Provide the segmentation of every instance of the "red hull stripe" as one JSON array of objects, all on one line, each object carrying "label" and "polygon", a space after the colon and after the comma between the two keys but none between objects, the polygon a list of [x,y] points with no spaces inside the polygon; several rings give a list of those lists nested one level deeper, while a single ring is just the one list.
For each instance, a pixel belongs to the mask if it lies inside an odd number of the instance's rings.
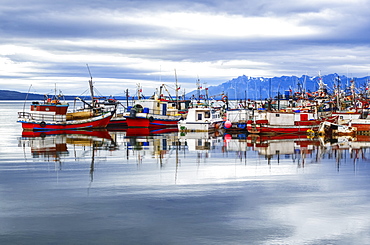
[{"label": "red hull stripe", "polygon": [[40,124],[42,123],[38,123],[21,121],[23,129],[28,130],[33,130],[37,131],[46,130],[65,130],[74,129],[95,128],[105,128],[108,124],[111,118],[111,116],[103,118],[102,118],[98,120],[82,123],[70,124],[62,123],[64,124],[52,123],[45,123],[42,127]]},{"label": "red hull stripe", "polygon": [[131,118],[127,117],[126,119],[128,128],[129,127],[139,128],[158,127],[169,127],[174,126],[172,127],[177,127],[178,120],[164,120],[156,119],[152,121],[146,118]]}]

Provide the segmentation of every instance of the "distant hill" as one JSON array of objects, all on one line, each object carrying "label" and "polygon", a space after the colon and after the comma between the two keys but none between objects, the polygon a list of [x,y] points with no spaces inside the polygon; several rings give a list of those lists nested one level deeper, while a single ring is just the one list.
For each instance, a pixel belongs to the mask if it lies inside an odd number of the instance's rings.
[{"label": "distant hill", "polygon": [[[44,95],[40,94],[28,93],[30,94],[14,91],[4,90],[0,90],[0,100],[25,100],[27,97],[27,100],[42,100],[44,99]],[[68,100],[72,100],[77,96],[65,96],[65,99]]]},{"label": "distant hill", "polygon": [[[29,93],[30,94],[14,91],[4,90],[0,90],[0,100],[25,100],[27,97],[27,100],[42,100],[45,98],[43,94],[39,94]],[[73,100],[78,96],[63,96],[63,99],[68,100]],[[120,100],[125,99],[125,97],[115,97],[115,98]],[[82,98],[86,99],[90,99],[90,96],[85,96]]]},{"label": "distant hill", "polygon": [[[294,76],[285,76],[269,78],[259,77],[250,77],[244,75],[216,86],[212,86],[208,87],[208,93],[209,97],[213,97],[216,99],[220,99],[223,93],[231,99],[264,99],[277,96],[278,93],[283,94],[288,90],[292,90],[294,92],[305,90],[307,92],[312,92],[318,90],[319,76],[308,76],[304,75],[300,77]],[[334,87],[339,85],[342,90],[349,86],[352,78],[349,78],[343,75],[341,77],[337,73],[321,76],[322,80],[327,86],[329,93],[333,92]],[[354,78],[357,89],[364,89],[369,81],[369,77],[365,77],[361,78]],[[186,94],[186,97],[190,98],[194,96],[197,98],[199,94],[205,96],[205,87]]]}]

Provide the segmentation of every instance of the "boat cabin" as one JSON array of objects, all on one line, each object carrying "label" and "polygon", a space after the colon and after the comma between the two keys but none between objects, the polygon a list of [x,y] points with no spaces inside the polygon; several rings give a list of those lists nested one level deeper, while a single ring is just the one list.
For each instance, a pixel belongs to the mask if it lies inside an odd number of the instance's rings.
[{"label": "boat cabin", "polygon": [[144,100],[137,100],[134,105],[135,106],[129,106],[128,109],[128,113],[132,110],[134,110],[138,113],[149,113],[159,115],[164,115],[173,116],[177,115],[178,110],[169,105],[169,103],[165,101],[162,101],[154,99],[146,99]]},{"label": "boat cabin", "polygon": [[218,119],[222,119],[221,118],[219,111],[212,110],[208,108],[193,108],[188,110],[188,114],[186,119],[189,123],[190,121],[197,122],[208,122],[212,120]]},{"label": "boat cabin", "polygon": [[35,101],[31,103],[30,108],[31,112],[50,113],[56,115],[66,115],[68,108],[69,104],[67,103],[62,103],[57,100],[49,100],[49,98],[46,102],[42,103]]}]

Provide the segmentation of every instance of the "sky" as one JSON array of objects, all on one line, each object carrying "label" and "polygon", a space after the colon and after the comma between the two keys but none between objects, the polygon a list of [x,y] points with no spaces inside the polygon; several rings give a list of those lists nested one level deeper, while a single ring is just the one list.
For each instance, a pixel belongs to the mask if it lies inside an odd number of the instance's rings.
[{"label": "sky", "polygon": [[56,90],[66,95],[81,95],[88,91],[90,72],[96,91],[102,95],[123,95],[128,88],[130,95],[134,95],[140,86],[144,95],[152,95],[163,83],[173,93],[177,82],[181,92],[189,92],[195,89],[198,80],[204,87],[215,86],[243,75],[254,77],[299,76],[337,73],[354,77],[364,77],[370,74],[370,0],[285,0],[281,1],[269,0],[169,0],[112,0],[108,1],[98,0],[0,0],[0,90],[11,90],[47,94],[53,94]]}]

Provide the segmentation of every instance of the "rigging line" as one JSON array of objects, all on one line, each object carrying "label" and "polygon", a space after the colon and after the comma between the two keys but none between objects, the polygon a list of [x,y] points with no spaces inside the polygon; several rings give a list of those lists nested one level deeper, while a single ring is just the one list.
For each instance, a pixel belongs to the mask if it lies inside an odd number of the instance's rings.
[{"label": "rigging line", "polygon": [[23,113],[25,110],[25,105],[28,98],[29,93],[32,86],[32,84],[31,84],[27,93],[24,103],[23,108]]}]

